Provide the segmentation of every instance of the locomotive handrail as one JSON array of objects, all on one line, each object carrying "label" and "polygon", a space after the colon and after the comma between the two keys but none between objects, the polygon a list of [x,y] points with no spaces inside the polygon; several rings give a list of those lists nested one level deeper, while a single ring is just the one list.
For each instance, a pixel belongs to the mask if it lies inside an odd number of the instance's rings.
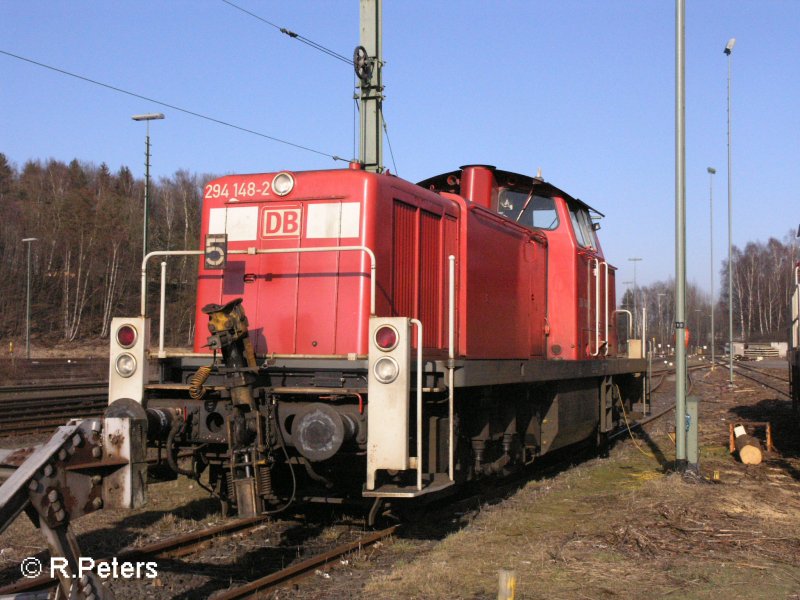
[{"label": "locomotive handrail", "polygon": [[417,326],[417,351],[416,394],[416,404],[417,422],[416,426],[417,458],[416,464],[417,476],[417,490],[422,490],[422,474],[423,460],[422,437],[422,393],[423,389],[422,376],[422,358],[423,336],[423,326],[420,320],[411,318],[409,322]]},{"label": "locomotive handrail", "polygon": [[[599,311],[600,299],[600,266],[599,258],[594,257],[589,259],[590,269],[593,262],[594,263],[593,272],[595,284],[595,301],[594,305],[595,313],[595,351],[591,353],[591,356],[598,356],[600,352],[600,315]],[[590,290],[587,290],[589,297],[588,305],[591,307],[591,294]]]},{"label": "locomotive handrail", "polygon": [[796,293],[795,291],[797,316],[794,320],[797,323],[793,323],[794,329],[794,342],[795,348],[800,347],[800,265],[796,265],[794,271],[795,275]]},{"label": "locomotive handrail", "polygon": [[628,316],[628,339],[630,339],[633,334],[632,326],[633,318],[631,311],[624,309],[616,309],[612,314],[612,316],[618,313],[626,313]]},{"label": "locomotive handrail", "polygon": [[454,383],[455,365],[454,365],[455,353],[455,255],[448,255],[449,268],[448,299],[449,304],[448,309],[449,336],[448,339],[448,355],[449,359],[448,364],[448,404],[449,432],[449,459],[448,468],[450,481],[454,481]]},{"label": "locomotive handrail", "polygon": [[[604,355],[608,354],[609,319],[608,306],[608,274],[609,270],[607,261],[600,261],[597,257],[589,258],[589,263],[594,263],[595,293],[595,339],[596,349],[590,356],[599,356],[601,348],[600,327],[600,265],[603,265],[605,274],[604,285],[604,290],[605,300],[604,304],[605,324],[605,339],[603,340],[605,344],[605,350]],[[587,290],[589,297],[589,304],[591,307],[591,299],[590,292]]]},{"label": "locomotive handrail", "polygon": [[[259,249],[252,247],[242,250],[228,250],[227,255],[247,255],[293,253],[324,252],[359,251],[366,253],[370,259],[370,315],[374,317],[376,308],[376,258],[374,253],[368,246],[335,246],[331,247],[286,248],[278,249]],[[142,260],[141,273],[141,299],[140,312],[142,317],[146,317],[146,302],[147,288],[146,284],[147,268],[147,261],[151,258],[158,256],[196,256],[205,254],[204,250],[172,250],[170,251],[156,251],[148,253]],[[162,262],[161,283],[161,296],[160,317],[161,321],[159,347],[159,356],[163,358],[163,328],[165,304],[166,265]]]},{"label": "locomotive handrail", "polygon": [[604,281],[604,305],[605,327],[605,333],[604,335],[605,347],[604,353],[607,357],[609,350],[609,325],[610,319],[608,301],[609,303],[609,291],[608,286],[609,266],[607,261],[603,261],[605,278]]}]

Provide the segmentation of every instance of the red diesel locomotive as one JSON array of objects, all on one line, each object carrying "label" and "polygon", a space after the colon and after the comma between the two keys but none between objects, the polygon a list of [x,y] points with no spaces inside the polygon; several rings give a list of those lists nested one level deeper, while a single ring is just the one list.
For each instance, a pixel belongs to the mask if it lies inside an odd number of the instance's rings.
[{"label": "red diesel locomotive", "polygon": [[[192,352],[149,351],[149,318],[115,319],[112,339],[110,403],[125,397],[148,408],[150,438],[172,457],[179,448],[194,449],[193,469],[173,468],[194,478],[208,468],[210,484],[225,506],[245,515],[280,510],[294,500],[334,502],[370,498],[374,510],[386,499],[411,498],[442,491],[466,480],[510,472],[553,450],[588,439],[599,440],[616,425],[619,407],[642,398],[646,361],[628,353],[616,324],[615,269],[606,262],[597,239],[594,209],[543,180],[482,165],[467,166],[414,184],[392,175],[367,172],[354,162],[349,169],[226,176],[206,185],[202,216],[203,250],[149,255],[202,254],[197,291],[197,331]],[[157,356],[160,367],[158,382],[147,379],[148,356]]]}]

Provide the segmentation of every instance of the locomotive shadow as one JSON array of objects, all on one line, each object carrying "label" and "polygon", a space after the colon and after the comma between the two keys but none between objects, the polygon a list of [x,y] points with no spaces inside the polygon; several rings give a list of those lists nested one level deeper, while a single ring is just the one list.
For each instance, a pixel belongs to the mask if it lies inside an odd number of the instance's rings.
[{"label": "locomotive shadow", "polygon": [[507,479],[491,478],[465,485],[457,494],[407,508],[398,515],[404,526],[394,534],[398,538],[431,541],[440,541],[446,537],[469,526],[477,514],[488,506],[496,505],[509,499],[531,482],[537,482],[552,478],[590,460],[603,456],[599,449],[591,444],[585,443],[571,446],[554,451],[539,459],[533,464]]}]

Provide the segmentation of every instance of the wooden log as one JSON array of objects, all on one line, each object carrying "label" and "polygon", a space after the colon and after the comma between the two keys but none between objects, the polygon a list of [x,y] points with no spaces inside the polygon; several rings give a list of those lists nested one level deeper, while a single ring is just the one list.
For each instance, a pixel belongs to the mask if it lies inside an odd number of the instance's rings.
[{"label": "wooden log", "polygon": [[742,426],[738,426],[734,429],[736,434],[735,441],[735,447],[740,459],[743,464],[750,465],[759,465],[762,461],[762,452],[760,442],[755,438],[747,434]]}]

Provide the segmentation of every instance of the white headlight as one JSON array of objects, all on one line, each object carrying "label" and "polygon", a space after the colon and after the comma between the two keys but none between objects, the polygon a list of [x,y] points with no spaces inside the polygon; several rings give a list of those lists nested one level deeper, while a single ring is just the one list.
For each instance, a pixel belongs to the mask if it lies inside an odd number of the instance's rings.
[{"label": "white headlight", "polygon": [[116,360],[115,369],[119,375],[126,378],[129,377],[135,373],[137,366],[135,357],[131,354],[127,353],[122,353]]},{"label": "white headlight", "polygon": [[375,362],[373,369],[374,374],[377,380],[385,384],[392,383],[397,377],[399,373],[399,366],[393,357],[383,357]]},{"label": "white headlight", "polygon": [[293,190],[294,180],[291,174],[284,172],[280,172],[273,179],[272,188],[275,193],[280,196],[284,196]]}]

